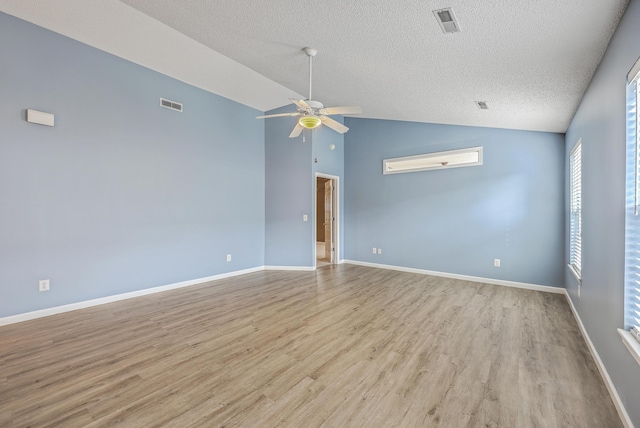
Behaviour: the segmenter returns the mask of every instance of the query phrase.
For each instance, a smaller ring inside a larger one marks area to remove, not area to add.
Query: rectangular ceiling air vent
[[[183,110],[183,105],[180,103],[169,100],[168,99],[160,98],[160,105],[165,108],[171,109],[180,112],[184,111]]]
[[[475,102],[479,109],[484,110],[488,110],[489,108],[486,102],[487,101],[475,101]]]
[[[446,9],[432,10],[441,28],[444,33],[453,33],[460,32],[460,28],[451,8],[444,8]]]

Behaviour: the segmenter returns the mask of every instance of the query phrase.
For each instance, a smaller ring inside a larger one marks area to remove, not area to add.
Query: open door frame
[[[340,260],[340,207],[340,187],[339,176],[321,173],[316,172],[314,176],[314,195],[316,195],[318,190],[318,177],[326,178],[332,180],[334,188],[333,195],[333,213],[335,218],[333,232],[333,239],[335,251],[334,252],[334,264],[338,264]],[[317,258],[316,249],[317,231],[316,233],[317,225],[317,206],[313,211],[313,226],[313,240],[312,244],[313,248],[314,269],[317,267]]]

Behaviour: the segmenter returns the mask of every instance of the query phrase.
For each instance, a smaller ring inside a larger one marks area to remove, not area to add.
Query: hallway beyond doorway
[[[325,253],[325,243],[323,242],[316,242],[316,267],[319,268],[331,264],[329,260],[324,257]]]

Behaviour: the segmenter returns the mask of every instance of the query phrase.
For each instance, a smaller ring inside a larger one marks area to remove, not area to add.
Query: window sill
[[[621,337],[623,342],[634,358],[640,365],[640,343],[634,338],[632,334],[627,331],[618,328],[618,332]]]
[[[580,272],[578,272],[574,266],[570,264],[568,265],[567,265],[569,269],[576,279],[578,281],[579,285],[582,285],[582,281]]]

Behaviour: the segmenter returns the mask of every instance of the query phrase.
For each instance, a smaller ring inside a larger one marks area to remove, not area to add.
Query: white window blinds
[[[582,179],[581,168],[582,164],[581,159],[581,140],[579,140],[571,152],[570,157],[570,251],[570,267],[577,279],[581,280],[581,252],[582,220],[581,216],[582,204],[581,177]]]
[[[629,74],[627,92],[627,156],[626,175],[625,250],[626,254],[625,261],[625,329],[629,330],[640,343],[640,217],[639,213],[640,177],[640,113],[638,107],[638,101],[640,97],[640,87],[638,83],[640,63],[640,59]]]

